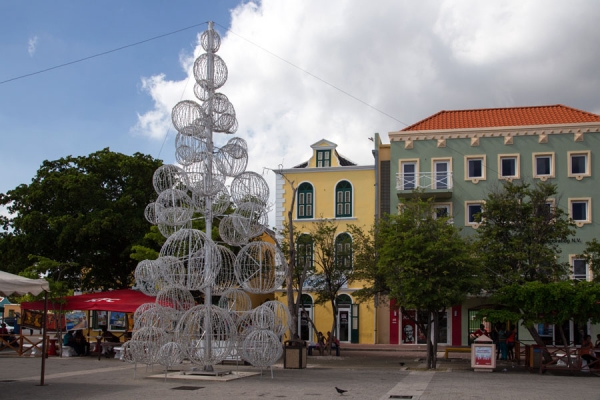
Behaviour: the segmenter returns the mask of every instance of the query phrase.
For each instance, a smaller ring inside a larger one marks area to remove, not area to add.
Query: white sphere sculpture
[[[231,352],[234,347],[236,337],[235,324],[227,311],[215,306],[198,305],[187,311],[181,318],[176,329],[176,340],[181,346],[188,359],[194,364],[205,366],[214,365],[225,359]]]
[[[219,300],[218,305],[221,308],[231,313],[234,313],[238,315],[244,314],[252,309],[251,299],[246,293],[241,290],[237,289],[230,289],[224,293]]]
[[[271,331],[262,329],[258,329],[249,333],[245,339],[242,346],[242,357],[253,365],[262,368],[273,365],[283,354],[283,348],[277,336]]]
[[[164,288],[157,294],[156,299],[157,305],[169,310],[171,319],[174,320],[178,319],[184,313],[195,306],[195,301],[190,291],[180,286],[169,286]]]
[[[242,287],[244,289],[252,293],[266,293],[273,292],[281,286],[285,278],[285,273],[287,268],[287,264],[282,253],[275,245],[265,242],[251,242],[240,250],[236,258],[235,269],[236,276]]]
[[[208,286],[213,285],[221,264],[220,253],[215,243],[201,231],[193,229],[182,229],[170,236],[163,245],[160,252],[161,257],[167,256],[176,258],[184,264],[185,282],[182,286],[189,290],[201,290]]]

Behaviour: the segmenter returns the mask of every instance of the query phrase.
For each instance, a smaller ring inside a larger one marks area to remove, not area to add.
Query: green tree
[[[540,181],[534,186],[524,183],[505,182],[502,188],[488,195],[480,217],[481,222],[477,234],[478,247],[482,261],[486,267],[483,271],[486,289],[492,293],[511,285],[523,285],[529,282],[545,284],[565,279],[568,275],[568,263],[560,261],[560,243],[566,241],[573,234],[572,223],[568,218],[564,210],[549,203],[549,199],[555,198],[557,194],[556,185]],[[527,329],[538,345],[545,346],[532,324],[526,325]],[[523,307],[511,309],[525,319],[527,310]],[[534,288],[542,291],[541,286],[535,284]]]
[[[449,217],[437,217],[432,201],[420,199],[418,196],[403,203],[401,212],[397,215],[387,215],[378,222],[376,231],[378,260],[376,273],[371,283],[377,285],[377,289],[388,287],[390,296],[403,310],[416,309],[420,315],[427,315],[426,319],[420,318],[415,321],[427,337],[427,368],[436,368],[437,361],[438,323],[442,314],[446,308],[462,303],[469,293],[478,293],[481,288],[478,278],[479,266],[472,243],[459,234],[459,230],[449,222]],[[383,284],[377,281],[383,279]]]
[[[477,232],[480,254],[487,268],[485,276],[488,290],[494,290],[508,284],[535,281],[550,282],[565,278],[568,271],[568,263],[560,261],[558,256],[561,252],[560,243],[566,241],[573,233],[573,225],[562,208],[554,206],[549,200],[556,197],[557,189],[555,185],[540,181],[534,186],[524,183],[505,182],[500,189],[488,195],[480,217],[481,223]]]
[[[29,185],[21,185],[5,194],[0,194],[0,205],[7,206],[10,216],[3,219],[4,231],[0,238],[0,261],[12,272],[17,273],[32,265],[30,256],[45,258],[61,265],[66,264],[73,265],[65,278],[72,276],[78,278],[77,287],[84,290],[93,289],[126,288],[131,285],[136,262],[130,256],[134,245],[141,244],[148,229],[148,224],[144,217],[144,210],[147,204],[157,198],[152,186],[152,176],[162,162],[149,156],[138,153],[131,156],[113,152],[107,148],[87,156],[76,157],[70,156],[54,161],[44,161]]]
[[[564,324],[571,320],[578,324],[583,325],[590,321],[594,323],[600,322],[600,304],[598,300],[600,296],[600,285],[592,282],[563,280],[555,282],[542,282],[534,281],[522,283],[516,283],[502,287],[493,295],[492,300],[507,307],[505,310],[484,310],[480,314],[491,321],[521,320],[523,325],[529,329],[535,330],[534,325],[538,323],[554,324],[556,331],[563,343],[565,352],[569,354],[569,341],[566,337],[563,328]],[[550,360],[547,353],[545,359]],[[567,356],[568,363],[572,360]]]
[[[338,226],[333,220],[321,219],[313,224],[310,233],[313,243],[313,259],[314,271],[307,279],[308,284],[316,294],[315,304],[330,304],[332,309],[332,326],[330,331],[337,335],[337,299],[339,292],[345,284],[352,280],[354,271],[353,266],[352,238],[347,232],[338,233]]]
[[[593,282],[600,283],[600,241],[599,243],[595,237],[592,241],[586,243],[586,247],[581,257],[585,259],[589,265],[592,271]]]

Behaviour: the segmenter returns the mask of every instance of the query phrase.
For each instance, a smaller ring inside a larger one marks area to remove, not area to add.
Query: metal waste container
[[[289,340],[284,342],[284,369],[302,369],[306,368],[307,353],[307,349],[306,342],[301,340]]]

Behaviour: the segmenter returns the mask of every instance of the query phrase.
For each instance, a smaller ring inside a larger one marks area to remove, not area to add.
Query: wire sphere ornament
[[[176,316],[173,309],[167,308],[157,304],[157,306],[146,310],[137,317],[134,321],[136,330],[146,327],[158,328],[163,330],[166,332],[173,332],[176,322]]]
[[[225,215],[232,203],[228,191],[224,185],[223,188],[216,194],[212,196],[204,196],[197,192],[192,192],[192,202],[195,208],[196,212],[205,215],[208,208],[208,200],[210,200],[210,210],[212,217],[215,217]]]
[[[250,201],[266,206],[269,196],[269,188],[267,183],[262,176],[254,172],[246,171],[236,176],[231,183],[230,192],[234,203],[241,204]]]
[[[184,353],[179,343],[173,342],[168,342],[162,346],[159,350],[157,358],[159,364],[165,367],[165,379],[169,368],[178,365],[182,363],[185,357]]]
[[[181,230],[187,229],[191,229],[192,227],[192,223],[193,222],[189,221],[183,225],[171,225],[167,224],[157,223],[157,227],[160,233],[166,238],[168,238],[177,232]]]
[[[134,332],[131,340],[137,345],[130,347],[133,353],[133,359],[137,361],[142,362],[148,365],[157,364],[158,362],[159,349],[165,344],[170,341],[171,337],[164,329],[153,327],[142,327]]]
[[[157,224],[156,210],[156,206],[155,202],[150,202],[146,207],[144,213],[144,215],[147,221],[152,224],[155,225]]]
[[[186,166],[197,162],[201,162],[209,156],[207,149],[207,144],[205,139],[194,136],[183,135],[180,131],[176,136],[175,142],[176,150],[175,154],[176,160],[179,164]]]
[[[176,130],[180,132],[185,128],[192,126],[198,121],[206,118],[206,114],[200,104],[192,100],[182,100],[173,107],[171,114],[172,123]]]
[[[181,167],[171,164],[161,165],[154,173],[153,178],[153,185],[155,190],[159,195],[164,191],[168,189],[177,189],[185,191],[188,190],[189,184],[186,172]]]
[[[246,169],[248,162],[248,158],[247,151],[240,148],[241,147],[230,145],[225,145],[224,147],[220,148],[216,155],[219,169],[222,174],[230,177],[234,177],[244,172]]]
[[[200,162],[195,162],[184,167],[190,182],[190,188],[193,192],[203,196],[212,196],[222,191],[225,185],[226,176],[219,171],[218,159],[211,155]]]
[[[251,314],[252,316],[252,325],[259,329],[263,329],[272,330],[275,325],[275,314],[271,308],[261,305],[254,309]]]
[[[231,352],[234,347],[236,337],[235,324],[231,317],[227,311],[215,306],[198,305],[189,310],[183,315],[178,324],[176,330],[176,340],[181,346],[188,359],[194,364],[205,366],[214,365],[224,360]]]
[[[274,300],[269,300],[262,304],[261,307],[265,307],[270,309],[274,314],[274,323],[271,329],[278,337],[282,337],[289,329],[292,321],[291,315],[287,307],[282,303],[278,301]]]
[[[182,226],[191,221],[194,212],[194,208],[192,204],[192,200],[184,191],[176,189],[168,189],[160,193],[155,203],[156,216],[157,224],[162,224],[172,226]]]
[[[207,52],[215,53],[219,50],[221,42],[220,35],[213,29],[208,29],[202,33],[200,40],[203,49]]]
[[[268,216],[265,207],[259,204],[252,202],[247,202],[245,203],[239,204],[237,208],[232,215],[233,224],[235,229],[245,237],[252,238],[261,235],[266,229],[268,222]]]
[[[201,101],[205,101],[209,99],[210,97],[210,91],[203,87],[197,83],[195,83],[194,88],[194,95]]]
[[[178,258],[173,256],[164,256],[156,259],[155,262],[159,265],[162,278],[164,282],[164,286],[174,286],[185,287],[187,279],[186,280],[187,272],[186,267],[184,262]]]
[[[156,296],[156,303],[167,310],[171,313],[171,319],[177,319],[187,311],[196,305],[196,303],[190,291],[180,286],[170,286],[162,289]]]
[[[236,276],[243,289],[252,293],[269,293],[274,291],[281,286],[285,278],[285,273],[287,266],[284,255],[275,245],[265,242],[251,242],[240,250],[236,257],[235,270]]]
[[[235,229],[233,218],[232,216],[225,216],[221,221],[219,225],[219,233],[222,240],[226,243],[232,246],[240,246],[244,245],[248,243],[249,237],[244,235],[243,232],[240,232]]]
[[[271,366],[280,359],[283,353],[283,348],[279,339],[272,331],[261,329],[257,329],[249,333],[245,339],[242,346],[242,357],[253,365],[257,367],[263,368]]]
[[[134,276],[136,284],[136,288],[149,296],[156,296],[164,284],[161,273],[160,265],[153,260],[143,260],[138,263],[134,272]]]
[[[250,297],[244,291],[237,289],[231,289],[222,294],[222,295],[218,302],[218,306],[223,309],[228,311],[230,313],[234,313],[240,315],[246,313],[252,309],[252,305]]]
[[[239,285],[235,273],[235,268],[234,268],[236,256],[231,250],[224,246],[218,244],[218,248],[221,253],[221,267],[219,272],[216,277],[214,285],[212,288],[212,295],[223,295],[230,290],[238,287]]]
[[[217,55],[212,55],[213,61],[212,72],[213,70],[213,79],[209,79],[208,75],[209,55],[205,53],[199,56],[195,61],[193,68],[194,76],[198,85],[207,90],[218,89],[226,83],[228,75],[228,70],[224,61]]]
[[[176,258],[184,264],[185,272],[185,282],[182,286],[189,290],[202,290],[208,286],[213,285],[220,268],[221,260],[220,253],[216,245],[204,232],[193,229],[183,229],[168,237],[162,247],[160,253],[161,258],[167,256]],[[183,277],[178,278],[182,281]]]
[[[146,311],[154,308],[157,306],[156,303],[143,303],[135,310],[133,318],[134,324],[134,328],[138,329],[136,328],[141,325],[138,321],[142,314]]]

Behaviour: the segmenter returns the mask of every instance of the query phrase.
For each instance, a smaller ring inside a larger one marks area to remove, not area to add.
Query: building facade
[[[290,181],[297,189],[293,212],[293,222],[295,231],[308,237],[316,222],[327,219],[334,222],[337,226],[336,249],[342,245],[351,249],[352,237],[347,231],[348,224],[353,224],[368,230],[374,222],[375,176],[374,165],[358,166],[340,154],[335,143],[323,139],[311,145],[312,155],[308,160],[292,168],[282,170],[277,174],[276,189],[276,227],[279,232],[283,229],[292,201],[293,191]],[[342,288],[337,298],[337,325],[335,329],[339,341],[349,343],[374,343],[377,332],[375,308],[372,302],[359,304],[353,295],[354,290],[361,287],[360,283],[350,282]],[[305,285],[302,302],[309,316],[314,322],[318,330],[324,333],[332,328],[333,321],[332,309],[329,304],[315,305],[316,298],[309,285]],[[307,319],[299,316],[298,332],[303,340],[316,341],[316,332]],[[282,290],[275,293],[276,299],[286,304],[286,292]],[[319,246],[317,242],[309,246]]]
[[[600,235],[600,165],[597,159],[600,155],[600,116],[561,105],[547,106],[470,110],[442,111],[399,131],[389,133],[389,148],[376,141],[376,154],[377,175],[390,177],[388,183],[378,178],[377,201],[380,214],[384,212],[395,213],[403,200],[413,195],[414,188],[422,190],[425,196],[432,197],[440,214],[452,215],[454,224],[466,235],[474,234],[478,227],[476,215],[481,212],[485,198],[505,180],[520,181],[533,184],[537,181],[548,181],[557,184],[559,195],[549,200],[550,206],[564,208],[576,224],[576,233],[568,243],[561,244],[563,259],[571,264],[571,279],[591,280],[590,266],[576,256],[583,252],[586,242]],[[471,298],[464,303],[447,310],[446,318],[441,322],[440,343],[455,345],[467,345],[469,332],[479,327],[474,317],[477,308],[484,305],[485,299]],[[389,312],[389,343],[402,343],[405,339],[406,331],[418,338],[415,326],[391,306]],[[566,328],[571,341],[579,341],[582,333],[598,334],[598,327],[571,325]],[[552,326],[539,326],[538,330],[548,343],[555,343],[554,330]],[[527,332],[521,331],[522,339]]]

